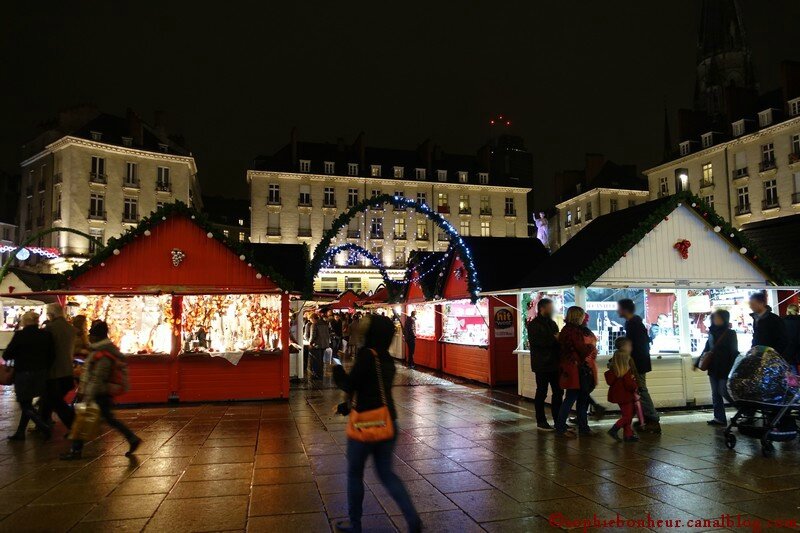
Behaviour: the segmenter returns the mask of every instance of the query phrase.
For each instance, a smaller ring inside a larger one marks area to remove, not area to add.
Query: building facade
[[[566,243],[569,239],[599,216],[637,205],[648,201],[650,192],[641,190],[608,188],[594,188],[556,205],[557,213],[558,229],[555,236],[557,248]]]
[[[783,109],[768,108],[759,113],[756,120],[741,119],[730,124],[733,138],[717,141],[712,131],[703,135],[701,143],[683,141],[680,146],[684,154],[671,161],[645,171],[649,183],[650,197],[656,198],[682,191],[689,190],[705,200],[718,213],[735,226],[775,217],[800,213],[800,96],[785,102],[789,118],[780,121]]]
[[[167,135],[160,124],[150,127],[130,110],[125,118],[99,113],[91,108],[79,108],[61,114],[56,122],[23,147],[24,159],[21,164],[22,180],[19,207],[19,239],[25,239],[51,227],[67,227],[87,233],[104,243],[111,237],[120,235],[163,204],[179,200],[196,207],[202,206],[195,161],[191,153]],[[95,251],[95,244],[76,234],[61,232],[45,236],[34,244],[60,249],[63,261],[50,266],[57,270],[66,269],[71,262],[83,260]]]
[[[446,154],[427,141],[414,151],[366,147],[361,135],[353,145],[297,142],[293,134],[292,142],[272,156],[259,158],[247,175],[251,196],[251,242],[307,243],[311,253],[339,215],[365,199],[384,194],[402,196],[426,204],[449,221],[461,235],[527,237],[527,195],[530,191],[529,154],[515,141],[513,149],[500,142],[474,156]],[[450,243],[445,234],[423,215],[387,205],[360,213],[337,237],[336,244],[358,244],[379,258],[400,277],[409,255],[414,250],[443,251]],[[326,288],[365,290],[365,278],[375,275],[374,271],[351,276],[349,283],[344,275],[328,272],[317,279],[325,281]],[[338,269],[364,270],[365,261],[357,261],[342,252],[334,260]],[[506,161],[496,173],[497,159]]]

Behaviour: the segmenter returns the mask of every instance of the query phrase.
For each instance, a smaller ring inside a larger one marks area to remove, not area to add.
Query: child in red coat
[[[633,433],[632,422],[635,408],[637,384],[634,374],[634,365],[631,358],[631,341],[626,338],[619,338],[615,344],[616,349],[612,358],[609,363],[609,369],[605,373],[605,380],[609,386],[608,401],[619,405],[622,417],[607,431],[615,440],[620,440],[618,433],[623,428],[624,441],[629,442],[638,441],[638,437]]]

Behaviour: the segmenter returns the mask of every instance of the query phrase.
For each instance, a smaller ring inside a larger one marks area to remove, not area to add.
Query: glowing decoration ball
[[[715,233],[719,233],[721,231],[721,227],[720,226],[716,226],[713,228]]]
[[[101,267],[105,267],[105,263],[103,261],[100,265]]]
[[[151,231],[149,230],[145,230],[144,233],[145,236],[149,236],[151,235]]]
[[[740,254],[746,254],[747,252],[747,248],[745,247],[743,247],[739,249]]]
[[[213,237],[213,233],[212,232],[208,232],[207,234],[207,238],[211,238]]]
[[[245,255],[240,255],[239,258],[242,261],[246,260],[245,259]]]
[[[257,279],[262,279],[262,277],[263,277],[261,273],[257,273],[256,276]]]
[[[15,256],[17,260],[22,261],[24,261],[30,258],[31,252],[26,248],[22,248],[17,252]]]
[[[118,249],[114,249],[112,253],[114,254],[112,255],[118,255],[116,256],[120,255],[120,250]]]
[[[164,216],[162,216],[162,221],[166,221],[166,217]]]

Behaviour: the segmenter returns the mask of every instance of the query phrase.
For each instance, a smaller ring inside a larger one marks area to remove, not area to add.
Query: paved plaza
[[[732,520],[800,519],[800,455],[797,444],[778,444],[775,458],[764,459],[757,444],[742,436],[735,452],[725,449],[720,431],[707,427],[708,412],[672,413],[663,418],[663,436],[644,435],[638,444],[613,442],[604,432],[613,420],[595,423],[596,435],[572,440],[557,440],[553,434],[538,432],[532,420],[532,404],[513,395],[400,370],[400,383],[394,390],[401,426],[396,453],[396,469],[411,493],[427,531],[504,532],[548,530],[554,512],[570,519],[641,519],[639,530],[751,530],[744,527],[677,528],[646,521],[648,512],[652,520],[690,520],[730,515]],[[295,389],[289,402],[233,403],[120,409],[119,414],[144,440],[135,460],[124,457],[128,445],[113,431],[86,446],[84,460],[64,464],[56,456],[68,447],[61,427],[47,444],[32,433],[24,443],[0,442],[0,531],[251,531],[308,533],[329,530],[331,523],[346,517],[344,419],[331,413],[343,394],[324,386]],[[364,527],[369,531],[404,531],[403,519],[371,469],[367,472]],[[0,435],[10,434],[18,419],[12,390],[4,387],[1,399]],[[566,530],[578,524],[564,523]]]

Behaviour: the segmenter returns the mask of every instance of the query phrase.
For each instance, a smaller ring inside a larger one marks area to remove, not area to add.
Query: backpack
[[[103,357],[109,358],[112,362],[112,366],[107,383],[107,391],[110,396],[118,396],[130,390],[128,374],[128,366],[123,360],[117,357],[110,352],[104,350],[98,352],[94,358],[96,362]]]

